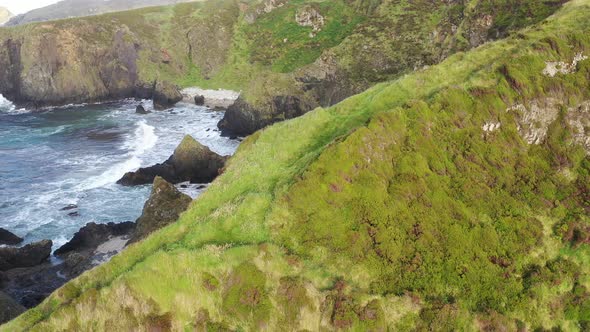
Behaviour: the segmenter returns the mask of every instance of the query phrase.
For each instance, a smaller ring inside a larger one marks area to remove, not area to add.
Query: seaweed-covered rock
[[[128,172],[117,183],[122,185],[129,186],[147,184],[152,183],[157,176],[164,178],[165,180],[174,184],[189,181],[193,183],[208,183],[214,180],[219,174],[221,169],[224,167],[227,157],[221,156],[213,152],[207,147],[201,144],[189,135],[186,135],[171,157],[164,163],[145,168],[142,168],[134,172]]]
[[[0,324],[5,323],[15,318],[25,311],[25,308],[23,307],[7,295],[0,291]]]
[[[15,268],[36,266],[44,262],[51,254],[52,241],[48,240],[44,240],[39,242],[27,245],[21,248],[0,248],[0,271],[6,271]]]
[[[177,86],[168,82],[164,81],[158,81],[155,85],[153,95],[154,108],[157,110],[161,110],[169,108],[173,106],[177,103],[183,99],[183,97]]]
[[[171,184],[161,177],[156,177],[153,184],[153,188],[150,197],[144,206],[142,214],[136,222],[137,226],[130,242],[136,242],[146,237],[151,233],[172,223],[178,220],[180,214],[187,209],[192,200],[189,196],[184,194],[179,191]]]
[[[8,231],[2,228],[0,228],[0,245],[16,245],[22,242],[24,240],[23,239]]]

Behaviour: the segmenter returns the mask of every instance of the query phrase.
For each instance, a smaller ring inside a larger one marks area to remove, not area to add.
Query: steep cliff
[[[226,88],[242,91],[240,102],[229,109],[220,128],[245,136],[269,124],[301,115],[318,106],[330,106],[373,85],[439,62],[451,54],[469,49],[490,40],[505,36],[511,31],[542,20],[560,7],[564,1],[489,1],[485,0],[392,2],[388,1],[351,1],[223,0],[144,9],[84,18],[42,23],[0,30],[0,76],[4,78],[0,83],[0,93],[19,103],[39,105],[94,101],[125,97],[146,97],[155,80],[168,80],[183,86],[199,86],[205,88]]]
[[[573,0],[547,20],[507,38],[449,58],[441,63],[374,87],[329,108],[319,108],[300,117],[262,130],[246,139],[222,174],[176,223],[135,244],[108,263],[67,284],[39,306],[0,329],[8,331],[97,330],[272,330],[370,330],[467,331],[560,330],[583,331],[590,329],[590,266],[590,221],[588,217],[590,194],[589,108],[590,92],[590,0]]]

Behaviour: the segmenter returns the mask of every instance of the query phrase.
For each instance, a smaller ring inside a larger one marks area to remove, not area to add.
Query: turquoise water
[[[218,153],[225,155],[233,154],[240,142],[221,137],[215,125],[223,117],[223,113],[192,105],[180,104],[173,110],[142,115],[134,114],[137,101],[127,100],[114,103],[70,106],[33,112],[23,109],[17,109],[0,95],[0,227],[7,229],[24,238],[26,243],[43,239],[53,239],[55,249],[70,239],[77,230],[88,222],[99,223],[133,221],[140,215],[143,205],[149,194],[150,186],[129,188],[120,186],[115,183],[125,172],[166,160],[185,134],[189,134]],[[200,192],[195,185],[185,190],[195,198]],[[71,204],[78,205],[76,209],[65,211],[61,209]],[[150,102],[145,102],[147,109],[151,108]]]

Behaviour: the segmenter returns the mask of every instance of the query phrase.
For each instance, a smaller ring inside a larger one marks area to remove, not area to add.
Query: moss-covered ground
[[[388,83],[380,84],[333,107],[315,110],[300,118],[274,125],[247,138],[225,171],[177,222],[125,251],[108,263],[67,284],[39,306],[0,329],[8,331],[125,330],[165,331],[220,330],[436,330],[587,330],[590,319],[590,250],[584,240],[588,232],[590,161],[584,149],[571,143],[571,131],[561,115],[549,129],[548,139],[541,145],[529,146],[519,135],[514,113],[507,112],[511,105],[554,96],[570,107],[590,98],[590,60],[580,62],[574,73],[551,78],[541,74],[547,61],[569,61],[579,52],[590,54],[590,1],[576,0],[565,5],[556,15],[507,39],[452,56],[444,62]],[[490,120],[502,123],[501,129],[485,134],[481,126]]]

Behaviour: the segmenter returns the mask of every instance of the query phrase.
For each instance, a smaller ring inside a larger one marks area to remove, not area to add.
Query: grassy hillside
[[[584,101],[590,101],[590,60],[581,60],[565,74],[545,75],[546,61],[570,62],[579,54],[590,55],[590,1],[574,0],[548,20],[506,39],[452,56],[443,63],[374,87],[331,108],[317,109],[300,118],[275,125],[247,138],[225,172],[177,223],[131,247],[110,262],[67,284],[39,306],[0,329],[8,331],[117,330],[240,330],[493,330],[540,329],[587,330],[590,316],[588,229],[590,160],[578,137],[587,138],[588,114]],[[541,114],[557,108],[557,114],[547,127],[537,120],[535,130],[546,130],[546,139],[539,145],[529,145],[523,138],[524,114],[538,104]],[[586,123],[581,132],[575,123]]]

